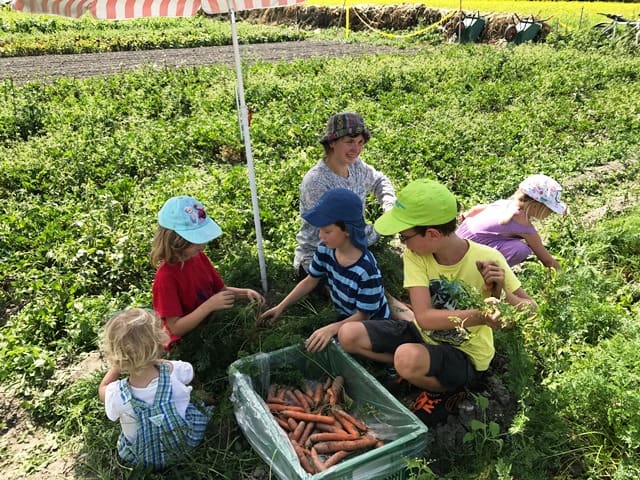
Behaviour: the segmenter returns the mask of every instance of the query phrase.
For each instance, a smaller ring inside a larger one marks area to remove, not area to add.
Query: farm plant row
[[[231,45],[230,25],[227,15],[176,19],[154,18],[115,22],[95,20],[88,15],[79,20],[47,15],[34,16],[11,11],[7,5],[0,7],[0,57],[52,54],[62,54]],[[603,36],[591,29],[596,23],[609,20],[600,13],[619,14],[630,20],[638,20],[640,10],[637,4],[612,2],[565,2],[487,1],[474,0],[462,3],[462,9],[468,13],[480,12],[484,15],[502,16],[512,14],[514,24],[518,19],[533,16],[539,21],[546,20],[552,32],[545,40],[552,43],[571,43],[582,48],[612,47],[635,51],[639,48],[633,32],[623,26],[618,27],[616,36]],[[289,41],[315,37],[346,38],[343,3],[319,0],[303,6],[310,9],[305,15],[314,16],[314,8],[332,7],[338,10],[330,29],[317,30],[313,23],[304,30],[294,22],[289,25],[261,25],[238,21],[238,35],[241,43],[259,43]],[[447,37],[436,28],[426,29],[424,24],[433,22],[450,12],[461,8],[460,1],[436,0],[427,4],[435,16],[429,20],[420,21],[408,32],[390,32],[394,43],[411,44],[425,42],[442,43]],[[367,29],[361,32],[349,32],[349,41],[373,41],[384,43],[389,41],[388,33]],[[402,2],[374,1],[366,4],[393,4]],[[287,17],[289,22],[297,17],[290,13]],[[326,17],[325,12],[319,12],[320,17]],[[287,9],[275,9],[276,13]],[[300,23],[305,24],[301,16]]]
[[[448,185],[466,206],[510,195],[524,176],[542,171],[564,183],[571,214],[544,224],[543,237],[564,268],[556,274],[531,261],[518,275],[539,304],[538,315],[496,336],[498,354],[505,364],[504,381],[517,400],[512,417],[500,420],[500,430],[475,430],[474,440],[455,452],[434,444],[427,458],[412,463],[415,477],[484,478],[630,479],[640,477],[640,321],[640,210],[638,206],[640,58],[633,54],[560,43],[502,48],[485,45],[426,45],[415,55],[376,55],[345,59],[314,59],[275,64],[255,63],[245,69],[246,98],[254,113],[251,129],[270,287],[269,302],[276,301],[295,284],[291,264],[298,223],[298,186],[304,172],[322,156],[317,137],[330,114],[349,109],[363,113],[373,134],[364,159],[388,175],[398,190],[415,178],[432,177]],[[79,478],[133,478],[135,472],[118,464],[115,446],[119,428],[107,420],[96,394],[102,371],[70,383],[59,373],[95,349],[106,316],[131,305],[149,306],[153,272],[148,257],[158,209],[169,196],[188,193],[201,200],[225,232],[206,249],[229,284],[260,289],[260,283],[249,185],[238,134],[233,72],[226,67],[152,69],[84,80],[64,78],[50,83],[0,84],[0,383],[13,391],[34,422],[50,430],[75,453]],[[324,302],[312,298],[290,309],[273,328],[256,328],[254,308],[243,305],[216,315],[186,339],[174,354],[195,364],[197,394],[216,397],[218,407],[204,443],[185,463],[157,478],[246,478],[263,465],[239,431],[231,410],[226,369],[237,358],[298,343],[333,314]],[[402,296],[399,257],[385,244],[375,247],[388,290]],[[35,451],[30,469],[37,472],[46,451]],[[614,212],[602,217],[595,215],[608,205]],[[375,218],[381,211],[372,206],[366,216]]]

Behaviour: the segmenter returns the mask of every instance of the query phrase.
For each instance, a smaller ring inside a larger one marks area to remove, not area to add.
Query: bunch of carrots
[[[304,380],[304,388],[298,388],[273,384],[269,387],[266,402],[268,407],[278,423],[287,433],[303,469],[310,474],[321,472],[335,465],[348,456],[358,451],[368,450],[382,446],[383,442],[372,434],[366,425],[345,410],[342,405],[344,397],[344,379],[341,375],[323,381]]]

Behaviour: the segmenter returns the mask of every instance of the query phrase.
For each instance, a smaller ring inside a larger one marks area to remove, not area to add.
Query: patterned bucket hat
[[[360,114],[352,112],[341,112],[330,117],[327,123],[324,136],[320,139],[320,143],[326,144],[345,136],[353,136],[362,135],[367,142],[370,138],[370,131],[366,128],[363,117]]]

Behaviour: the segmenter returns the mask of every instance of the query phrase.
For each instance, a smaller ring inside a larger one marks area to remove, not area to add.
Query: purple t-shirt
[[[456,234],[460,237],[493,247],[502,253],[510,266],[517,265],[526,259],[533,252],[519,235],[536,233],[536,229],[532,226],[525,226],[512,219],[502,225],[500,221],[507,217],[513,208],[512,202],[508,200],[499,200],[488,205],[483,211],[472,217],[466,218],[458,228]]]

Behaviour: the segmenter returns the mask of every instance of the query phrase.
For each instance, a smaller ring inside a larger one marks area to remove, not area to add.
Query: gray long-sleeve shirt
[[[305,174],[300,187],[300,214],[313,207],[327,190],[334,188],[346,188],[357,194],[365,205],[367,195],[372,192],[385,212],[391,209],[395,202],[396,198],[394,189],[388,177],[358,158],[353,165],[348,166],[349,175],[345,178],[340,176],[335,173],[321,160]],[[294,260],[294,267],[297,271],[301,265],[306,271],[319,241],[319,229],[302,220],[301,228],[296,237],[297,243]],[[366,231],[369,243],[374,243],[378,237],[371,224],[367,224]]]

